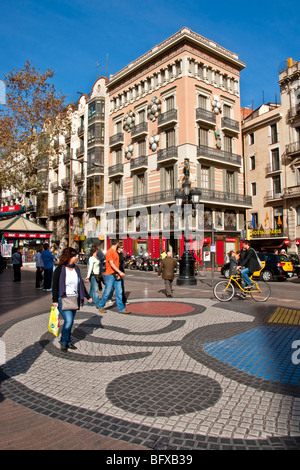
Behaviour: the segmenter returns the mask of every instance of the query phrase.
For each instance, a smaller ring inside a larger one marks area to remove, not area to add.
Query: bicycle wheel
[[[270,296],[271,292],[271,289],[268,283],[264,281],[259,281],[254,283],[253,290],[250,290],[250,294],[253,299],[258,302],[263,302],[267,300]]]
[[[227,281],[223,280],[216,283],[213,289],[214,296],[220,301],[223,302],[229,301],[233,298],[234,294],[234,286]]]

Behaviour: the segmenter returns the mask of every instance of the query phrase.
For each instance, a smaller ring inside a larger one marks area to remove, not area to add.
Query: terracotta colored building
[[[128,254],[138,254],[147,251],[153,259],[164,249],[171,249],[179,255],[183,248],[183,237],[175,236],[171,211],[169,221],[163,220],[163,215],[152,214],[156,206],[163,204],[171,206],[175,203],[175,190],[181,187],[184,178],[183,169],[185,158],[189,160],[191,185],[202,190],[201,202],[204,206],[204,243],[193,244],[193,249],[206,252],[205,258],[209,264],[212,236],[216,247],[216,262],[223,265],[224,256],[230,249],[239,247],[240,233],[245,227],[245,210],[251,207],[251,198],[244,193],[239,80],[240,71],[245,67],[236,54],[193,32],[186,27],[164,41],[111,77],[107,86],[110,104],[109,119],[108,191],[104,198],[112,205],[106,215],[116,217],[116,234],[124,240]],[[130,207],[134,204],[135,209],[124,215],[120,206],[122,200]],[[163,236],[164,223],[171,230],[167,237]],[[197,215],[193,214],[191,225],[197,228]],[[108,235],[114,235],[108,220]]]

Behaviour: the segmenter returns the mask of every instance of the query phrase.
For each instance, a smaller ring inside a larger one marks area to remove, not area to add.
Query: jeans
[[[14,281],[16,282],[20,282],[21,280],[21,264],[13,264],[14,277]]]
[[[64,321],[62,330],[60,343],[63,345],[67,345],[71,344],[71,331],[74,321],[74,320],[77,310],[62,310],[62,303],[61,298],[59,298],[58,303],[58,307],[59,311],[62,316]]]
[[[252,282],[249,277],[249,268],[244,268],[241,270],[241,274],[242,278],[244,281],[245,286],[251,285],[252,283]]]
[[[98,283],[94,275],[91,275],[90,280],[90,290],[89,294],[91,298],[92,296],[93,302],[93,304],[89,304],[89,305],[93,305],[94,304],[98,309],[100,301],[100,300],[98,292]]]
[[[121,281],[117,281],[114,276],[113,274],[109,275],[105,275],[105,287],[99,306],[99,308],[104,308],[105,304],[114,288],[116,295],[116,300],[119,313],[120,312],[126,309],[123,301],[122,298],[122,288]]]
[[[121,281],[117,281],[120,282],[121,282],[122,290],[122,299],[124,306],[127,302],[127,299],[125,293],[125,289],[124,278],[122,278]],[[113,296],[114,288],[113,288],[107,299],[111,301]]]

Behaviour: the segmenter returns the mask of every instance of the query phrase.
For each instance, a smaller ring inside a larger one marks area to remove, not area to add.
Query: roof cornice
[[[127,74],[131,74],[135,70],[139,68],[149,61],[154,59],[156,56],[160,55],[177,44],[185,40],[189,40],[208,52],[223,59],[225,61],[236,67],[240,71],[247,65],[238,59],[238,55],[220,46],[216,43],[192,31],[189,28],[185,27],[178,32],[161,43],[155,46],[149,51],[137,59],[115,74],[111,76],[108,84],[108,88],[116,84],[119,80],[124,78]]]

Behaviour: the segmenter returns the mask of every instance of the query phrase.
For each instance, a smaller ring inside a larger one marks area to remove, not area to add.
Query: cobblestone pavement
[[[130,294],[130,315],[120,315],[114,306],[101,313],[94,307],[85,306],[77,313],[72,336],[78,350],[64,353],[60,350],[58,338],[47,332],[51,295],[39,291],[34,293],[33,273],[24,270],[22,285],[11,287],[8,270],[1,277],[1,298],[15,295],[15,305],[8,303],[1,314],[0,333],[1,386],[0,407],[6,414],[0,413],[0,449],[123,449],[188,450],[215,449],[300,449],[300,366],[296,347],[300,340],[300,309],[278,305],[271,301],[263,304],[235,299],[227,304],[219,302],[212,298],[210,286],[174,287],[174,298],[166,299],[162,283],[152,272],[126,276],[126,287]],[[18,288],[20,304],[16,306]],[[4,296],[2,286],[8,287]],[[30,288],[32,297],[26,299]],[[60,440],[52,441],[58,433]]]

